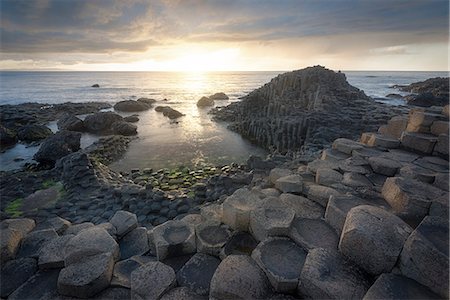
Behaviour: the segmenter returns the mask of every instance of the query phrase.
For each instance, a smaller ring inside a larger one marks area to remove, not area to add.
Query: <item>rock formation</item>
[[[406,92],[415,93],[404,97],[408,104],[410,105],[426,107],[437,106],[443,106],[449,104],[449,77],[437,77],[435,78],[431,78],[424,81],[416,82],[409,85],[403,86],[398,85],[394,87]]]

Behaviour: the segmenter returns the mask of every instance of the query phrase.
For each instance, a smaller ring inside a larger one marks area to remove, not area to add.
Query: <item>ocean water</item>
[[[16,104],[30,102],[50,103],[100,101],[114,103],[122,100],[148,97],[158,100],[157,105],[168,105],[186,114],[175,123],[152,110],[139,113],[138,132],[137,139],[132,142],[124,158],[110,166],[117,171],[149,167],[158,168],[182,165],[199,166],[206,164],[227,164],[232,162],[243,163],[251,154],[264,155],[265,151],[247,141],[237,134],[228,130],[225,124],[211,121],[211,117],[208,113],[209,108],[197,108],[196,103],[199,98],[218,92],[224,92],[231,98],[226,101],[216,101],[216,106],[223,106],[234,101],[239,101],[240,97],[268,82],[272,78],[283,72],[225,72],[203,73],[139,72],[0,72],[0,104]],[[405,94],[389,87],[395,84],[406,84],[438,76],[449,76],[446,72],[344,72],[350,84],[363,90],[378,101],[396,105],[405,104],[402,100],[386,99],[385,95],[392,93]],[[0,171],[20,168],[25,162],[30,162],[38,147],[20,144],[0,153]],[[100,137],[86,134],[82,138],[82,147],[87,146]],[[54,121],[47,126],[57,131]],[[98,83],[101,88],[90,88],[93,83]]]

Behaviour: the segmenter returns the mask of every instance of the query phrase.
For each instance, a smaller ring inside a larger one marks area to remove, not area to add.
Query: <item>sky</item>
[[[1,23],[0,34],[0,70],[155,71],[286,71],[320,64],[332,69],[347,70],[393,70],[448,71],[449,33],[449,0],[233,0],[208,1],[198,0],[0,0]]]

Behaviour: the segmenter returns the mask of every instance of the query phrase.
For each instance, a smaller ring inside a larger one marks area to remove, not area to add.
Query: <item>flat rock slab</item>
[[[394,160],[386,158],[380,157],[370,157],[368,160],[369,163],[374,172],[382,175],[389,176],[394,176],[402,166],[400,163]]]
[[[58,276],[61,270],[48,270],[44,271],[39,271],[31,277],[8,297],[8,299],[19,300],[49,299],[56,298],[57,294],[57,286]]]
[[[291,170],[287,169],[277,168],[275,168],[271,170],[269,174],[269,179],[272,184],[275,185],[276,181],[280,178],[286,176],[292,175],[293,174]]]
[[[137,255],[142,255],[146,253],[150,250],[147,233],[147,229],[144,227],[139,227],[134,229],[130,232],[123,236],[119,242],[120,252],[120,259],[123,260],[131,257]]]
[[[111,287],[104,290],[95,296],[93,299],[98,300],[118,300],[131,299],[131,293],[130,289],[126,288],[115,287]],[[60,299],[63,300],[65,299]]]
[[[410,163],[414,161],[420,157],[420,156],[415,153],[399,149],[390,149],[386,152],[384,152],[380,155],[383,157],[397,161],[402,162]]]
[[[76,235],[82,231],[82,230],[93,227],[94,225],[93,223],[89,222],[83,222],[85,223],[76,224],[69,227],[64,233],[65,234],[71,234]]]
[[[320,248],[310,250],[307,256],[301,272],[298,288],[299,295],[303,297],[315,299],[360,299],[363,297],[370,285],[369,279],[365,272],[359,268],[354,264],[336,251],[332,251]]]
[[[342,181],[342,174],[339,172],[329,168],[319,168],[316,173],[315,180],[316,183],[319,184],[326,186],[329,186],[333,184],[338,183]]]
[[[415,164],[424,168],[429,169],[436,172],[444,173],[448,173],[449,171],[449,164],[447,160],[438,157],[432,156],[427,156],[418,159],[413,162]]]
[[[199,295],[205,296],[209,295],[210,283],[213,276],[215,272],[221,261],[217,258],[213,256],[202,253],[197,253],[183,266],[177,274],[177,281],[179,286],[183,286],[187,287],[194,292]]]
[[[333,250],[337,250],[339,239],[334,229],[324,221],[320,219],[312,219],[296,218],[292,223],[290,230],[289,237],[305,249],[308,250],[316,248],[323,248]]]
[[[251,257],[244,255],[229,255],[220,264],[213,276],[210,286],[210,298],[225,299],[263,299],[269,295],[270,291],[270,284],[265,274]]]
[[[413,151],[424,154],[431,154],[438,139],[436,136],[429,134],[410,132],[404,132],[401,138],[401,142],[402,146]]]
[[[332,147],[334,149],[346,154],[351,155],[353,150],[358,150],[363,149],[364,145],[358,142],[349,139],[343,138],[338,138],[333,142]]]
[[[34,229],[35,227],[35,222],[33,219],[23,218],[18,218],[16,219],[9,219],[3,220],[0,224],[0,228],[3,229],[9,228],[10,229],[18,231],[24,236]]]
[[[338,234],[340,236],[348,213],[352,208],[361,205],[367,204],[368,203],[364,200],[355,196],[346,195],[344,196],[339,196],[335,197],[335,196],[330,197],[326,210],[325,215],[325,219],[327,223],[331,225]]]
[[[436,172],[432,170],[424,168],[414,164],[408,164],[404,166],[399,170],[399,175],[402,177],[414,179],[427,183],[431,183],[430,184],[434,182],[436,177]]]
[[[160,299],[161,300],[206,300],[209,298],[206,296],[201,296],[195,293],[188,288],[186,287],[179,287],[172,289],[163,295]]]
[[[250,213],[257,205],[260,201],[260,198],[254,193],[245,188],[242,188],[235,191],[231,196],[227,197],[223,204],[223,222],[228,225],[235,230],[240,230],[247,231],[248,229],[250,218]]]
[[[63,269],[61,271],[58,278],[58,292],[63,295],[82,298],[89,298],[108,287],[110,283],[112,275],[114,263],[114,258],[112,253],[103,253],[84,258],[82,261],[71,264]]]
[[[197,239],[196,243],[197,245],[197,251],[203,253],[216,256],[219,256],[222,248],[227,242],[231,236],[231,232],[227,226],[217,222],[210,221],[197,225],[195,230]]]
[[[31,257],[36,258],[39,256],[39,252],[42,246],[47,242],[58,237],[58,235],[54,229],[45,229],[43,230],[33,231],[26,236],[22,242],[20,249],[18,253],[18,257]]]
[[[334,149],[326,149],[322,151],[321,160],[336,161],[342,160],[346,159],[350,157],[350,155],[342,152],[338,150]]]
[[[265,239],[270,236],[288,236],[290,226],[295,216],[295,211],[289,207],[283,206],[266,206],[255,209],[251,212],[250,217],[250,230],[253,235],[257,240],[261,241]]]
[[[400,141],[396,138],[388,137],[390,136],[375,133],[371,133],[367,134],[366,132],[367,137],[362,137],[362,139],[365,139],[365,144],[366,144],[371,147],[378,147],[388,149],[398,148],[400,144]]]
[[[367,292],[363,299],[365,300],[386,299],[386,300],[405,299],[441,299],[441,297],[431,291],[426,287],[409,278],[399,275],[388,273],[384,273],[386,274],[381,274]]]
[[[156,249],[158,260],[162,260],[168,257],[180,256],[197,252],[196,251],[196,239],[194,226],[181,221],[169,221],[157,226],[153,230],[153,238]]]
[[[266,274],[271,284],[277,292],[292,292],[296,290],[301,270],[303,266],[307,253],[304,249],[300,247],[294,242],[288,238],[269,238],[259,244],[252,253],[252,257]]]
[[[301,193],[303,190],[303,180],[301,176],[299,175],[289,175],[287,176],[281,177],[275,181],[275,187],[279,190],[284,193]]]
[[[18,259],[9,261],[2,266],[0,278],[1,278],[0,293],[0,297],[6,298],[32,276],[37,272],[38,268],[36,260],[32,258],[20,258]]]
[[[345,172],[343,176],[342,184],[355,188],[362,187],[372,187],[373,185],[371,181],[364,175],[359,173],[353,172]]]
[[[60,268],[64,268],[64,249],[66,245],[69,241],[75,235],[63,235],[65,236],[60,236],[45,243],[40,250],[39,255],[38,264],[40,269]]]
[[[61,196],[61,189],[62,185],[59,184],[46,189],[39,190],[28,196],[23,200],[23,205],[24,211],[32,211],[36,209],[40,209],[44,207],[48,206],[56,202]]]
[[[397,261],[403,246],[410,233],[412,232],[412,228],[399,218],[381,208],[365,205],[352,208],[348,213],[340,239],[339,248],[340,252],[346,256],[369,273],[373,275],[377,275],[391,271]]]
[[[252,251],[255,249],[258,244],[256,240],[252,235],[247,232],[243,232],[235,231],[232,235],[228,241],[222,249],[220,254],[220,258],[223,259],[229,255],[251,255]]]
[[[71,226],[71,222],[60,217],[54,217],[49,219],[44,222],[40,223],[37,225],[35,230],[50,229],[54,229],[58,234],[62,234]]]
[[[428,287],[433,291],[443,297],[448,297],[449,289],[449,251],[448,247],[449,241],[449,226],[448,217],[444,218],[434,217],[426,217],[419,225],[409,237],[404,246],[400,258],[400,269],[403,275],[407,276]]]
[[[145,256],[135,256],[128,259],[118,262],[114,265],[113,274],[111,282],[111,286],[115,286],[124,287],[129,289],[131,286],[130,280],[132,272],[141,266],[149,262],[157,260],[153,257]]]
[[[66,267],[67,266],[75,262],[82,261],[86,257],[102,253],[112,253],[114,260],[118,260],[119,256],[119,246],[115,240],[111,237],[105,229],[96,226],[84,230],[69,240],[64,249],[65,256],[64,258]]]
[[[138,223],[136,215],[126,211],[117,211],[111,219],[110,222],[116,229],[116,234],[120,237],[124,236],[126,234],[132,230],[137,227]]]
[[[308,187],[306,191],[307,195],[307,198],[313,201],[314,201],[323,207],[326,207],[330,196],[339,196],[342,194],[336,190],[332,188],[314,184],[309,186]]]
[[[312,201],[307,198],[300,196],[288,193],[284,193],[280,195],[279,200],[281,203],[294,210],[296,216],[303,218],[322,218],[324,215],[324,211],[323,207],[316,203],[317,202]]]
[[[131,275],[131,299],[159,299],[161,296],[172,288],[176,286],[176,276],[174,270],[170,267],[160,262],[150,262],[133,271]]]

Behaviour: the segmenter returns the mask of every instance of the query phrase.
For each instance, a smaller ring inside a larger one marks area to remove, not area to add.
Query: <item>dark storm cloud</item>
[[[198,42],[219,41],[273,41],[282,39],[349,34],[380,33],[398,33],[397,44],[407,44],[421,39],[429,41],[445,41],[448,37],[448,2],[444,0],[403,1],[395,0],[350,1],[344,0],[243,1],[234,0],[224,1],[162,0],[158,1],[106,0],[35,0],[1,0],[1,50],[5,53],[83,52],[94,53],[121,51],[143,51],[153,45],[177,42],[181,40]]]

